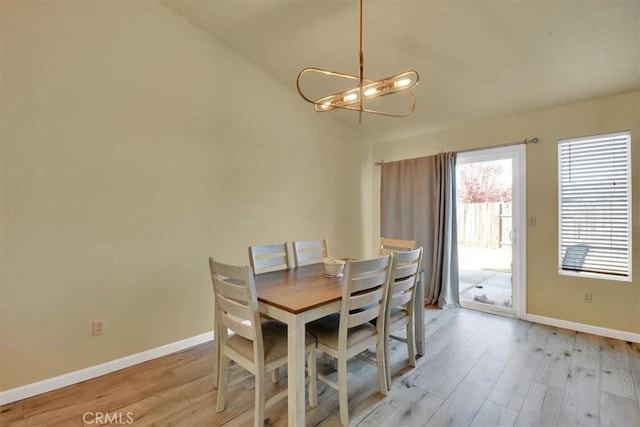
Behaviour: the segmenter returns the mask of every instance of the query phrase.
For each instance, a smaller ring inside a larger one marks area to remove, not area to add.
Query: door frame
[[[462,164],[505,159],[512,159],[512,223],[514,239],[512,243],[512,309],[508,311],[501,311],[491,310],[489,305],[473,304],[475,308],[487,308],[484,311],[513,316],[520,319],[526,319],[526,236],[527,232],[526,201],[526,146],[521,144],[502,147],[472,150],[457,154],[456,164]]]

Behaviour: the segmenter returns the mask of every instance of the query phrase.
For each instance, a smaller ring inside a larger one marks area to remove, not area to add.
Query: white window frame
[[[599,279],[604,280],[632,282],[632,234],[633,230],[632,225],[632,191],[631,148],[632,148],[630,131],[623,131],[611,133],[558,140],[558,271],[560,275]],[[562,245],[563,241],[562,216],[562,182],[561,178],[562,174],[561,144],[574,142],[600,139],[607,138],[615,138],[621,136],[626,136],[628,145],[627,168],[628,173],[627,178],[628,185],[627,194],[628,209],[627,216],[628,221],[627,225],[628,233],[628,252],[627,267],[628,275],[626,276],[598,272],[578,271],[563,269],[563,256]]]

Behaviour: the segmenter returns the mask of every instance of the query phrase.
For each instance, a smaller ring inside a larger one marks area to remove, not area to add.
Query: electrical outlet
[[[592,303],[592,292],[585,292],[583,295],[583,302],[586,303]]]
[[[103,335],[104,333],[104,320],[94,320],[92,323],[92,336],[96,336]]]

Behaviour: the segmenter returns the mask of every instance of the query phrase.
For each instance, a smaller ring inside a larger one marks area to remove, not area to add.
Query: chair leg
[[[378,378],[380,393],[385,396],[388,394],[388,390],[390,387],[390,382],[387,381],[387,377],[390,376],[390,370],[388,367],[389,363],[387,362],[388,352],[388,340],[384,340],[377,343],[376,348],[377,370],[378,374]]]
[[[307,365],[307,373],[310,379],[308,387],[308,394],[309,404],[312,408],[317,406],[317,366],[315,346],[309,350]]]
[[[254,423],[254,427],[264,427],[265,409],[266,402],[265,401],[265,380],[264,369],[262,369],[262,375],[260,375],[260,370],[258,370],[258,374],[255,377],[255,406]]]
[[[279,368],[275,368],[272,372],[272,383],[278,383],[280,378],[279,373]]]
[[[339,399],[340,419],[343,426],[349,426],[348,398],[347,379],[347,362],[346,357],[342,357],[337,359],[338,369],[338,385]]]
[[[384,335],[382,344],[383,348],[384,358],[384,367],[386,386],[387,390],[391,389],[391,372],[390,349],[390,343],[389,332],[387,331]],[[387,393],[382,393],[385,395]]]
[[[213,378],[214,388],[218,388],[219,380],[219,369],[221,354],[221,350],[220,341],[221,337],[219,332],[219,328],[217,326],[217,321],[214,327],[214,334],[213,349],[214,355]]]
[[[228,378],[228,359],[225,355],[221,354],[220,355],[218,374],[218,393],[216,411],[220,412],[224,410],[226,397]]]
[[[416,364],[416,359],[415,355],[416,355],[415,343],[414,322],[410,321],[407,325],[407,347],[409,358],[410,366],[415,368]]]

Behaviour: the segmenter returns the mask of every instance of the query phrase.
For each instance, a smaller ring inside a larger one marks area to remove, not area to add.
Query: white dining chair
[[[323,258],[329,257],[328,241],[326,238],[321,240],[294,241],[292,242],[295,265],[298,267],[323,262]]]
[[[394,339],[406,343],[410,366],[416,367],[415,329],[415,315],[414,311],[417,285],[419,281],[420,268],[422,259],[423,247],[410,251],[394,252],[391,276],[386,303],[384,335],[385,335],[384,345],[387,385],[391,390],[391,380],[390,345],[389,340]],[[392,334],[406,328],[406,338]]]
[[[254,275],[275,271],[284,270],[288,269],[290,257],[288,245],[284,242],[275,244],[261,245],[256,245],[248,247],[250,262]],[[276,384],[279,380],[279,369],[275,368],[272,372],[272,382]],[[262,319],[272,319],[266,315],[262,315]]]
[[[379,255],[387,255],[385,254],[401,251],[407,251],[416,249],[418,243],[414,240],[406,240],[389,238],[381,237],[379,247]]]
[[[250,263],[254,274],[259,274],[274,271],[289,269],[289,248],[285,241],[285,243],[280,243],[264,245],[249,246],[249,253]]]
[[[372,346],[376,346],[376,362],[380,394],[387,395],[387,389],[384,350],[384,312],[391,272],[391,266],[393,255],[389,254],[382,257],[348,262],[346,266],[340,312],[307,324],[307,330],[316,337],[318,349],[336,359],[338,375],[337,384],[324,375],[318,373],[318,379],[338,391],[341,423],[346,427],[349,422],[347,379],[347,361],[365,351]],[[369,322],[377,317],[378,321],[375,326]]]
[[[253,274],[248,266],[234,266],[221,263],[210,257],[209,261],[214,291],[216,323],[220,348],[218,356],[218,393],[216,411],[220,412],[225,409],[227,390],[229,379],[228,368],[229,358],[255,376],[255,395],[254,426],[264,427],[265,409],[287,396],[287,388],[265,400],[265,386],[266,372],[286,365],[288,356],[287,326],[281,322],[273,321],[261,322]],[[317,404],[316,341],[312,335],[307,333],[306,339],[307,367],[308,372],[307,381],[309,385],[309,405],[314,408]]]

